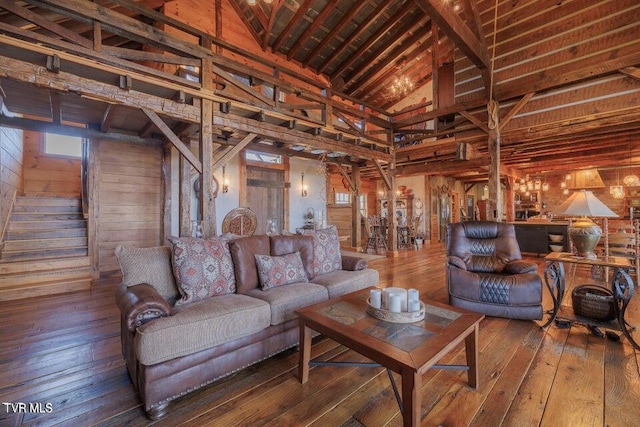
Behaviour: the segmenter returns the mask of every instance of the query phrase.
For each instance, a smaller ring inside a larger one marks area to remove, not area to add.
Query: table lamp
[[[602,229],[589,218],[592,217],[619,217],[603,203],[589,190],[580,190],[575,192],[554,211],[555,215],[575,216],[580,218],[573,222],[568,231],[570,237],[577,251],[577,256],[595,260],[596,256],[593,251],[599,240],[602,233]]]

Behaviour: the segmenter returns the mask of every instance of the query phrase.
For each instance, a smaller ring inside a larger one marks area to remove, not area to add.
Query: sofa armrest
[[[170,304],[159,294],[155,288],[147,284],[141,284],[128,287],[124,285],[120,285],[116,292],[116,302],[126,322],[129,331],[134,331],[137,327],[142,325],[155,318],[170,316],[172,308]]]
[[[447,265],[459,268],[463,270],[467,270],[467,268],[465,262],[460,258],[456,256],[447,256],[446,259]]]
[[[349,271],[357,271],[366,269],[368,266],[368,262],[364,259],[359,257],[346,255],[341,255],[342,261],[342,269]]]
[[[521,260],[517,260],[507,263],[504,271],[511,274],[533,273],[537,273],[537,264],[533,262]]]

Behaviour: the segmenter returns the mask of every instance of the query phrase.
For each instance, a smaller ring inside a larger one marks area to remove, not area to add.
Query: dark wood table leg
[[[299,318],[299,346],[300,344],[299,356],[298,377],[302,385],[308,381],[309,373],[309,365],[311,353],[311,348],[312,334],[310,329],[306,327],[304,319]]]
[[[478,352],[478,342],[479,324],[475,323],[473,331],[465,338],[465,345],[467,365],[469,367],[468,374],[468,380],[470,387],[477,388],[479,384],[478,359],[479,359]]]
[[[420,426],[421,418],[421,400],[422,376],[420,373],[413,370],[406,369],[402,373],[402,405],[403,425],[406,427],[413,427]]]

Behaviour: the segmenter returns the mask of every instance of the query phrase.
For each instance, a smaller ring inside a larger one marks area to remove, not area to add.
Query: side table
[[[592,259],[582,258],[566,252],[553,252],[545,257],[546,266],[544,272],[544,280],[553,302],[553,309],[546,312],[550,317],[541,328],[545,329],[557,319],[563,319],[571,322],[621,331],[624,335],[635,348],[640,350],[640,347],[632,337],[631,331],[636,330],[635,326],[629,325],[625,319],[625,312],[634,293],[634,283],[628,272],[632,265],[629,259],[621,257],[607,256]],[[617,312],[617,320],[605,322],[574,315],[571,310],[567,310],[562,306],[565,290],[566,281],[564,264],[595,266],[612,268],[614,272],[611,287]]]

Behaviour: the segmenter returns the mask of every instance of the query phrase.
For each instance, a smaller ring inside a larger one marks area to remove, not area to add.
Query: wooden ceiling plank
[[[225,153],[221,156],[213,161],[212,168],[213,171],[225,164],[232,158],[235,156],[257,137],[257,135],[253,133],[249,133],[236,144]]]
[[[243,23],[245,28],[247,29],[254,39],[259,45],[262,45],[264,40],[250,23],[246,21],[244,14],[237,1],[232,1],[228,2],[236,12],[237,16],[241,19]],[[268,36],[266,30],[264,30],[266,37]],[[218,43],[217,46],[221,46]]]
[[[430,21],[425,22],[419,16],[407,32],[410,35],[404,39],[400,39],[395,43],[380,46],[377,50],[371,53],[370,57],[375,59],[383,57],[387,51],[391,50],[383,59],[378,61],[373,67],[371,61],[365,61],[344,77],[346,87],[352,86],[359,87],[381,71],[390,66],[392,62],[399,60],[410,49],[431,31]],[[406,60],[410,61],[416,58],[407,55]],[[357,80],[353,81],[357,76]]]
[[[314,0],[303,0],[299,6],[296,12],[284,28],[280,33],[274,42],[271,47],[272,51],[277,52],[281,44],[284,40],[289,34],[292,28],[299,24],[311,6]]]
[[[201,161],[196,156],[178,137],[154,111],[142,107],[143,112],[149,119],[176,148],[201,175],[203,170]]]
[[[344,26],[352,20],[368,2],[360,1],[345,14],[337,25],[324,37],[322,39],[303,62],[303,66],[306,67],[308,66],[310,61],[316,57],[321,50],[343,30]]]
[[[93,49],[93,42],[90,40],[85,38],[74,32],[70,31],[64,27],[48,20],[39,15],[34,13],[25,7],[17,6],[13,1],[7,0],[0,0],[0,7],[20,17],[60,36],[70,41],[78,44],[86,48]]]
[[[287,59],[291,60],[302,46],[307,43],[310,37],[318,28],[323,23],[325,19],[331,12],[335,12],[335,7],[340,0],[329,0],[326,4],[322,11],[315,17],[313,21],[306,29],[303,33],[294,44],[291,48],[287,54]]]
[[[398,25],[402,20],[406,16],[410,13],[415,10],[414,3],[408,2],[384,23],[384,25],[379,26],[377,30],[360,45],[353,54],[349,55],[347,59],[340,64],[336,69],[331,72],[331,81],[340,75],[355,61],[363,56],[367,50],[377,42],[388,32],[394,27]]]
[[[337,48],[320,66],[316,71],[321,74],[326,68],[330,64],[349,46],[352,45],[356,38],[360,36],[364,32],[386,11],[389,5],[394,0],[383,0],[373,12],[367,17],[366,21],[359,25],[355,31],[343,42]]]
[[[440,0],[416,0],[415,2],[439,27],[472,62],[483,72],[491,70],[489,54],[484,43],[478,39],[465,23],[453,12],[453,3],[444,2]]]
[[[262,41],[262,47],[263,51],[266,51],[276,17],[278,12],[285,0],[275,0],[272,2],[270,14],[267,24],[267,26],[265,29],[265,34]]]
[[[509,111],[500,121],[499,126],[499,130],[502,131],[503,129],[516,114],[524,107],[535,94],[535,92],[529,92],[522,97]]]

